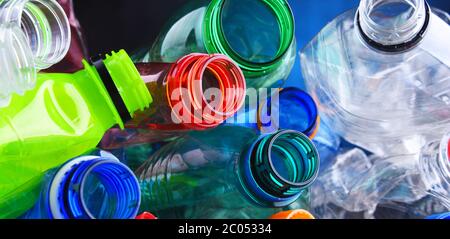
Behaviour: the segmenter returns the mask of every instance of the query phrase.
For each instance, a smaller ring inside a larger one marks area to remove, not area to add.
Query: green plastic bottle
[[[294,30],[294,18],[288,2],[284,0],[191,0],[185,6],[181,8],[167,24],[153,45],[142,49],[131,57],[136,62],[172,62],[183,56],[193,52],[210,53],[220,53],[228,56],[239,65],[245,76],[248,88],[256,88],[267,87],[286,79],[289,75],[295,61],[296,53],[296,46]],[[152,24],[142,24],[143,32],[147,26],[152,28]]]
[[[45,171],[60,165],[71,158],[78,156],[95,147],[108,129],[116,125],[123,127],[125,121],[131,118],[136,111],[145,109],[153,100],[133,63],[126,52],[122,50],[117,53],[106,55],[105,59],[91,64],[83,60],[84,69],[73,74],[38,74],[35,88],[21,96],[14,95],[9,106],[0,109],[0,218],[9,218],[18,216],[33,205],[39,194],[39,186]]]

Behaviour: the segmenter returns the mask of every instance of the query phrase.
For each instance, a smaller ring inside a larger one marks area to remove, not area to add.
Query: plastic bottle
[[[95,155],[81,156],[70,160],[57,169],[49,170],[45,175],[40,196],[34,207],[21,216],[22,219],[133,219],[136,217],[140,203],[140,191],[139,184],[132,171],[111,154],[103,151]]]
[[[11,97],[14,93],[22,95],[27,91],[34,87],[36,79],[36,70],[45,69],[60,61],[66,54],[69,48],[71,35],[68,20],[62,8],[54,0],[0,0],[0,80],[0,107],[7,106],[10,102]]]
[[[313,183],[318,173],[319,161],[317,151],[308,137],[296,131],[288,130],[279,131],[275,133],[259,136],[251,128],[222,126],[205,132],[193,132],[164,146],[135,172],[141,184],[142,197],[141,210],[153,211],[159,218],[266,218],[292,203],[300,197],[303,191]]]
[[[35,190],[47,170],[60,165],[69,159],[78,156],[95,147],[100,141],[104,133],[110,128],[116,125],[123,127],[123,122],[131,118],[134,113],[147,107],[151,102],[151,97],[129,56],[123,50],[106,56],[105,60],[95,62],[94,66],[83,61],[85,69],[73,74],[57,74],[43,73],[39,74],[35,88],[21,96],[16,95],[12,98],[12,102],[8,107],[0,108],[0,183],[0,218],[7,217],[15,217],[17,212],[30,208],[39,193]]]
[[[368,157],[363,151],[356,149],[347,152],[338,156],[335,164],[331,168],[320,175],[312,190],[312,199],[318,198],[318,200],[311,200],[313,207],[318,208],[330,203],[349,212],[365,212],[369,215],[373,215],[379,204],[385,207],[389,204],[391,208],[399,212],[403,212],[416,218],[423,218],[428,215],[450,209],[450,171],[449,150],[450,134],[447,134],[440,140],[429,143],[423,147],[420,154],[401,155],[384,158],[373,156]],[[323,197],[324,192],[329,192],[328,197]],[[315,215],[320,215],[319,211],[314,211]],[[438,204],[446,208],[437,207]]]
[[[248,86],[253,88],[268,87],[280,80],[285,80],[289,74],[296,57],[296,47],[294,35],[294,21],[292,13],[286,0],[192,0],[179,11],[167,24],[157,39],[151,47],[143,49],[132,57],[135,62],[152,62],[157,61],[172,62],[182,56],[193,52],[218,53],[225,54],[235,61],[244,72]]]
[[[248,104],[244,107],[232,118],[227,119],[225,124],[230,125],[236,125],[253,128],[263,133],[272,133],[282,129],[292,129],[303,133],[313,139],[319,129],[320,119],[316,105],[313,99],[306,92],[294,87],[287,87],[289,88],[276,89],[267,97],[267,91],[260,101],[254,100],[249,100]],[[255,97],[259,94],[255,91],[251,94]],[[246,95],[250,96],[249,90]]]
[[[446,47],[450,39],[449,15],[431,7],[423,0],[362,0],[358,9],[351,10],[338,17],[324,28],[301,52],[302,72],[306,81],[308,90],[319,105],[323,122],[333,127],[337,133],[343,136],[346,140],[381,156],[415,153],[427,142],[438,137],[450,123],[450,97],[447,91],[450,83],[448,79],[450,72],[450,48]]]
[[[83,69],[82,60],[88,57],[89,55],[87,47],[87,43],[84,34],[82,26],[78,20],[74,10],[73,0],[57,0],[65,12],[68,17],[71,31],[71,42],[69,50],[65,57],[61,61],[45,71],[47,72],[68,73],[72,73],[77,71]]]
[[[126,125],[127,131],[111,130],[105,135],[101,145],[102,149],[114,149],[137,144],[157,142],[173,138],[193,130],[203,130],[216,127],[239,110],[244,103],[246,87],[244,76],[238,66],[226,56],[218,54],[211,55],[194,53],[183,57],[173,63],[142,63],[136,64],[137,68],[145,82],[147,87],[153,98],[153,106],[147,110],[137,113],[133,120],[129,121]]]

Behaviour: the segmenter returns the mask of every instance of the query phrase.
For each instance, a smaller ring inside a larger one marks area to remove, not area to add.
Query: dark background
[[[124,49],[130,52],[137,49],[142,46],[146,46],[151,45],[161,30],[164,24],[176,11],[179,7],[190,0],[74,0],[75,12],[84,30],[90,53],[90,55],[96,55],[109,52],[113,50]],[[355,7],[359,4],[359,0],[327,0],[323,1],[313,0],[289,0],[296,19],[296,36],[299,50],[317,34],[325,25],[339,14],[351,8]],[[299,62],[297,62],[288,81],[288,85],[292,85],[303,87],[300,71]],[[450,0],[428,0],[431,6],[450,12]]]

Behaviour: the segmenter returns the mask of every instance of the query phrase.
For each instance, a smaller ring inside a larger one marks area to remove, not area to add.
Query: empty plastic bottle
[[[64,164],[59,168],[48,171],[45,176],[40,196],[34,207],[25,213],[21,218],[26,219],[133,219],[136,217],[140,203],[140,190],[138,181],[131,170],[111,154],[104,151],[100,151],[95,154],[74,158]]]
[[[115,149],[131,145],[146,143],[157,142],[170,139],[192,130],[203,130],[216,127],[239,110],[244,103],[246,87],[244,76],[238,66],[227,57],[219,54],[210,55],[194,53],[183,57],[173,63],[142,63],[136,64],[137,68],[146,84],[148,90],[153,98],[153,106],[147,110],[137,113],[133,120],[129,121],[125,126],[128,130],[122,131],[113,128],[105,136],[100,146],[104,149]]]
[[[273,89],[269,96],[267,92],[259,95],[262,99],[258,101],[256,100],[249,100],[248,104],[239,111],[233,118],[229,118],[225,123],[229,125],[236,125],[253,128],[263,133],[269,133],[278,131],[280,129],[290,129],[299,131],[313,139],[319,128],[320,120],[316,104],[312,98],[306,92],[294,87],[289,87],[282,89]],[[249,89],[246,94],[250,97],[257,98],[258,95],[256,91],[252,91],[252,97]]]
[[[35,190],[47,170],[58,166],[72,158],[78,156],[95,147],[100,141],[104,133],[110,128],[116,125],[123,126],[123,122],[131,118],[134,113],[147,107],[151,102],[151,97],[132,61],[123,50],[106,56],[105,60],[95,62],[93,66],[83,61],[85,69],[72,74],[39,73],[35,89],[26,92],[23,96],[15,95],[8,107],[0,108],[0,217],[15,217],[17,213],[30,208],[35,200],[39,193]]]
[[[326,171],[321,174],[313,188],[311,198],[316,200],[310,200],[316,209],[313,213],[320,215],[317,209],[331,203],[350,212],[365,212],[369,215],[373,215],[379,204],[391,204],[391,209],[396,202],[395,210],[406,212],[414,218],[423,218],[428,215],[450,209],[450,173],[449,146],[450,134],[446,134],[441,140],[431,142],[423,147],[420,154],[403,155],[381,158],[374,156],[369,157],[359,149],[354,149],[338,156],[336,162]],[[323,197],[324,192],[328,192],[328,197]],[[442,205],[440,208],[437,204]]]
[[[135,172],[141,184],[142,197],[141,210],[153,211],[158,218],[266,218],[292,203],[300,197],[303,191],[313,183],[318,172],[319,166],[319,159],[316,149],[308,137],[296,131],[284,130],[271,134],[259,136],[251,128],[222,126],[205,132],[193,132],[164,146]]]
[[[450,40],[450,18],[448,14],[430,7],[424,0],[361,0],[358,10],[351,10],[338,17],[324,28],[302,51],[301,56],[302,71],[309,91],[318,104],[322,119],[328,125],[332,125],[336,132],[349,141],[381,156],[415,153],[427,142],[436,138],[450,125],[450,96],[448,92],[450,69],[450,48],[446,46]]]
[[[144,48],[132,57],[135,62],[152,62],[157,61],[172,62],[184,55],[195,52],[216,53],[225,54],[235,61],[244,72],[249,87],[256,88],[272,86],[277,81],[286,79],[295,61],[296,53],[296,47],[294,35],[294,19],[290,8],[286,0],[192,0],[185,6],[168,23],[151,48]]]
[[[66,54],[69,48],[71,35],[67,17],[59,4],[52,0],[0,0],[0,107],[8,105],[13,93],[22,95],[27,91],[34,87],[36,79],[36,70],[45,69],[59,62]]]

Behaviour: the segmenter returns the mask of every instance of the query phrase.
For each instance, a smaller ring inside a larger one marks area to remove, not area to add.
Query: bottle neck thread
[[[248,152],[239,162],[239,171],[240,179],[247,196],[254,202],[262,206],[279,207],[287,206],[298,198],[304,189],[310,186],[315,180],[318,174],[319,166],[319,156],[315,147],[308,137],[300,132],[289,130],[285,130],[269,135],[261,136],[256,142],[252,144]]]
[[[56,173],[51,183],[49,193],[49,207],[53,218],[62,219],[133,219],[137,214],[140,203],[140,191],[138,182],[131,170],[121,163],[115,158],[109,158],[94,156],[84,156],[72,160],[63,165]]]
[[[21,28],[27,40],[27,44],[20,47],[30,49],[34,60],[34,66],[38,69],[46,69],[62,60],[69,50],[71,41],[71,35],[69,22],[65,13],[61,6],[55,0],[9,0],[0,2],[0,21],[4,24]]]
[[[356,16],[356,23],[361,37],[369,46],[381,51],[394,53],[406,51],[414,47],[420,43],[424,36],[430,20],[430,8],[425,0],[361,0]]]
[[[200,130],[215,127],[223,122],[228,118],[234,115],[242,106],[244,102],[246,86],[245,79],[239,67],[226,56],[219,54],[208,55],[206,54],[190,54],[180,59],[172,65],[166,78],[166,92],[169,105],[172,110],[172,119],[183,124],[188,128],[196,129]]]

